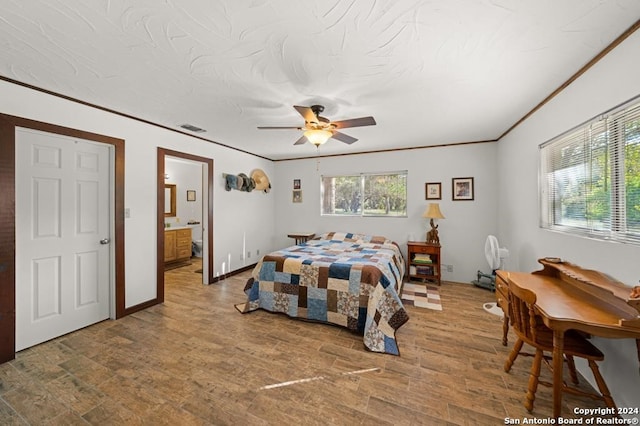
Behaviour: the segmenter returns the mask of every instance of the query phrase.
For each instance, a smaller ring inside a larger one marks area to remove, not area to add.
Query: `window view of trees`
[[[594,233],[606,238],[640,242],[640,103],[591,123],[542,147],[542,174],[545,178],[548,191],[542,206],[543,226],[565,230],[573,228],[581,232]],[[545,214],[550,220],[544,220]]]
[[[553,178],[555,193],[554,223],[557,225],[572,226],[593,229],[605,229],[610,209],[611,176],[608,158],[608,144],[604,132],[596,132],[590,130],[582,130],[569,139],[568,143],[557,147],[554,157]]]
[[[627,124],[625,129],[626,133],[625,137],[626,141],[625,148],[625,174],[626,216],[627,227],[629,231],[640,235],[640,118]]]
[[[352,176],[322,176],[322,215],[353,215],[376,216],[407,216],[407,188],[406,184],[407,172],[379,174],[364,174]]]
[[[357,215],[361,214],[362,196],[361,180],[360,176],[341,176],[337,177],[322,177],[323,209],[323,214],[336,214]]]

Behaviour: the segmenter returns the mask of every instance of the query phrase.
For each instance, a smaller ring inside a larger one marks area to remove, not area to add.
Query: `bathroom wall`
[[[176,217],[166,217],[164,223],[172,227],[179,226],[185,226],[192,222],[197,222],[197,225],[190,225],[192,228],[192,240],[202,240],[202,225],[203,221],[202,206],[202,167],[200,163],[178,158],[171,157],[167,157],[165,164],[166,184],[176,184]],[[195,201],[187,201],[187,190],[192,190],[196,191]]]

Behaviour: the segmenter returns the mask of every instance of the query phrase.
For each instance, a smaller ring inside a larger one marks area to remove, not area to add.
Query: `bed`
[[[400,355],[394,333],[409,319],[400,298],[400,294],[405,265],[401,252],[397,244],[383,237],[349,233],[330,232],[303,243],[265,255],[256,265],[244,289],[248,300],[235,306],[240,312],[246,313],[259,309],[286,314],[290,317],[342,326],[354,332],[362,334],[365,347],[372,351]]]

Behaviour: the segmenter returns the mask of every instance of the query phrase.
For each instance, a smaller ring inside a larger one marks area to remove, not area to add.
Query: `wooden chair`
[[[533,360],[524,405],[530,413],[533,409],[533,405],[538,385],[553,386],[550,382],[539,381],[541,365],[543,361],[551,369],[551,355],[544,354],[553,352],[553,331],[544,324],[540,316],[535,313],[536,294],[531,291],[520,287],[509,281],[509,314],[511,325],[518,338],[504,365],[504,371],[509,372],[518,355],[533,356]],[[589,392],[570,386],[564,381],[563,392],[585,396],[602,401],[616,412],[616,407],[596,362],[604,359],[603,353],[582,335],[572,330],[568,330],[565,334],[564,345],[564,355],[573,385],[579,384],[574,362],[574,356],[586,359],[592,371],[601,395]],[[521,351],[524,343],[535,348],[535,354],[531,354]]]

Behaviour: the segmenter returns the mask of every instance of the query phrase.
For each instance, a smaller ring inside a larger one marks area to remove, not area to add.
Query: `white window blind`
[[[606,113],[540,146],[540,189],[541,227],[595,238],[640,244],[640,101],[636,100]]]

